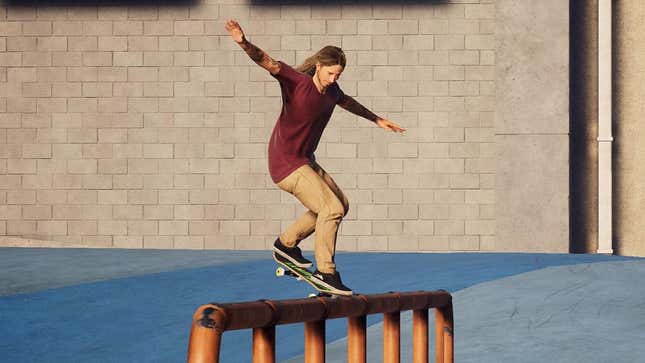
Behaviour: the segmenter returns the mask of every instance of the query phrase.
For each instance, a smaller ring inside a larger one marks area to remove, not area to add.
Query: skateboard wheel
[[[311,293],[307,296],[310,298],[314,298],[318,297],[318,295],[313,293]]]
[[[277,267],[275,272],[276,276],[280,277],[285,275],[286,273],[285,269],[281,267]]]

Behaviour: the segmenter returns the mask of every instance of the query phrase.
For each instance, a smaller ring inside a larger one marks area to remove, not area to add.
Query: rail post
[[[307,322],[305,324],[305,363],[325,363],[325,336],[326,332],[324,319],[319,321]]]
[[[357,317],[348,317],[348,362],[357,363],[366,363],[366,316],[364,315]]]
[[[400,363],[400,312],[384,313],[383,330],[383,363]]]
[[[454,360],[453,343],[453,331],[454,327],[453,316],[453,309],[452,302],[451,302],[445,306],[435,308],[436,330],[436,363],[452,363]]]
[[[193,317],[193,321],[189,340],[188,359],[188,363],[199,362],[209,362],[218,363],[221,341],[221,336],[224,331],[223,326],[223,314],[213,314],[219,310],[216,306],[206,305],[199,308],[195,313]]]
[[[253,329],[253,363],[275,363],[275,326],[268,326],[270,327],[256,328]]]
[[[413,363],[428,363],[429,358],[428,347],[428,309],[413,310]]]

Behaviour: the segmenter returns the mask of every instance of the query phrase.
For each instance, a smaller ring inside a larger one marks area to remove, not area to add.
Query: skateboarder
[[[332,289],[337,293],[351,294],[351,289],[344,285],[334,263],[337,230],[342,219],[348,212],[348,199],[330,176],[315,160],[314,152],[336,104],[353,113],[374,122],[378,126],[392,132],[405,132],[403,128],[395,123],[377,116],[349,96],[345,95],[337,83],[346,65],[346,59],[342,50],[334,46],[325,46],[295,69],[281,61],[275,61],[265,52],[247,40],[239,24],[233,20],[228,20],[225,27],[233,39],[255,63],[264,68],[280,83],[283,103],[282,110],[271,135],[268,148],[268,161],[271,178],[277,186],[295,196],[308,210],[277,238],[273,246],[275,258],[283,261],[287,260],[300,267],[308,268],[313,264],[303,256],[298,244],[316,230],[314,246],[317,270],[312,273],[317,282]]]

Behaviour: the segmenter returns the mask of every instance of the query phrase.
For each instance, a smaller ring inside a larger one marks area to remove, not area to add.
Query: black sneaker
[[[289,262],[299,267],[304,268],[308,268],[312,266],[312,262],[303,257],[301,249],[297,246],[292,248],[287,247],[282,244],[279,238],[274,242],[273,250],[274,252],[274,257],[277,261],[282,262]]]
[[[352,295],[353,293],[351,289],[343,284],[340,275],[337,271],[333,273],[324,273],[317,270],[312,274],[312,277],[316,283],[330,289],[332,293],[340,295]]]

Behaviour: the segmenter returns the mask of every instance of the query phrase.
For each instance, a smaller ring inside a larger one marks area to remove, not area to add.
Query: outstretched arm
[[[375,123],[382,128],[393,132],[397,132],[401,133],[407,131],[395,123],[388,120],[380,117],[376,115],[353,98],[347,95],[346,94],[344,98],[338,105],[352,113],[370,120]]]
[[[225,27],[233,39],[247,54],[254,62],[267,70],[272,74],[277,74],[280,69],[280,64],[274,60],[265,52],[248,41],[245,37],[239,23],[233,20],[228,20]]]

